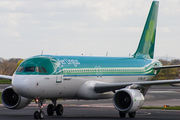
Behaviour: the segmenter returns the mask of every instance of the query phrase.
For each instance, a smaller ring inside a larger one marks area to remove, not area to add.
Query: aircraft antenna
[[[108,56],[108,52],[107,50],[106,56]]]
[[[42,49],[41,56],[43,56],[43,51]]]

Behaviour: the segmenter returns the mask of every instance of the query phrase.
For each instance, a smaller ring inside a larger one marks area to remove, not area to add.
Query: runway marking
[[[149,112],[146,112],[142,113],[137,114],[139,115],[151,115],[151,113]]]
[[[174,91],[148,91],[148,93],[178,93],[180,92]]]

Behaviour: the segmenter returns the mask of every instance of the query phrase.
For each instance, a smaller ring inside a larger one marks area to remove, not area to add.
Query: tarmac
[[[120,119],[119,116],[118,112],[114,107],[112,101],[112,99],[108,99],[106,100],[79,100],[81,101],[73,100],[65,100],[58,101],[58,104],[62,104],[64,107],[64,112],[63,116],[48,116],[46,111],[47,107],[47,105],[52,102],[51,101],[47,101],[44,105],[43,112],[44,110],[46,117],[43,119],[48,120],[54,120],[58,119],[65,120],[74,119],[72,120],[87,119],[103,120],[106,119]],[[146,100],[143,106],[158,106],[163,107],[164,105],[175,106],[180,106],[180,87],[162,86],[152,86],[149,90],[145,97]],[[135,118],[134,119],[138,120],[142,120],[146,119],[151,120],[179,120],[180,116],[180,111],[178,110],[149,110],[141,109],[139,110],[138,110]],[[37,110],[37,104],[36,104],[32,102],[29,106],[23,109],[17,110],[12,110],[5,108],[1,103],[0,106],[0,120],[12,120],[10,119],[17,120],[22,120],[26,119],[27,120],[34,119],[33,114],[35,113],[33,112]],[[8,85],[0,85],[0,89],[4,89],[5,86],[10,86]],[[127,116],[125,119],[129,118]],[[123,120],[122,117],[121,120]]]
[[[64,106],[64,114],[61,116],[52,115],[54,116],[48,116],[46,111],[46,107],[43,108],[46,116],[45,116],[44,120],[77,120],[81,119],[86,120],[92,120],[90,119],[97,120],[117,120],[121,119],[122,120],[129,119],[129,117],[127,115],[126,118],[120,118],[117,110],[113,107],[96,107],[78,106]],[[133,119],[138,120],[146,120],[144,119],[153,120],[179,120],[180,116],[180,111],[178,110],[151,110],[141,109],[136,112],[136,117]],[[37,109],[35,106],[29,106],[23,109],[19,110],[13,110],[7,109],[2,106],[0,106],[0,120],[30,120],[34,119],[33,114]]]

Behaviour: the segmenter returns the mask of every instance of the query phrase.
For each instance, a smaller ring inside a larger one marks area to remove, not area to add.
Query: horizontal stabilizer
[[[180,65],[169,65],[171,66],[166,66],[154,67],[154,70],[165,69],[172,68],[176,68],[180,67]]]

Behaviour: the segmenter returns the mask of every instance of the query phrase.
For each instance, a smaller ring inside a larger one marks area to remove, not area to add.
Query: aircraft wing
[[[169,65],[171,66],[166,66],[154,67],[154,70],[163,69],[171,68],[175,68],[180,67],[180,65]]]
[[[12,80],[12,76],[4,75],[0,75],[0,79],[3,79]]]
[[[132,82],[116,83],[98,83],[96,84],[94,89],[96,93],[101,93],[105,92],[112,91],[127,87],[127,86],[132,85],[138,85],[147,86],[156,85],[165,84],[169,84],[180,83],[180,79],[175,79],[177,80],[166,80],[150,81],[146,81],[136,82]]]

